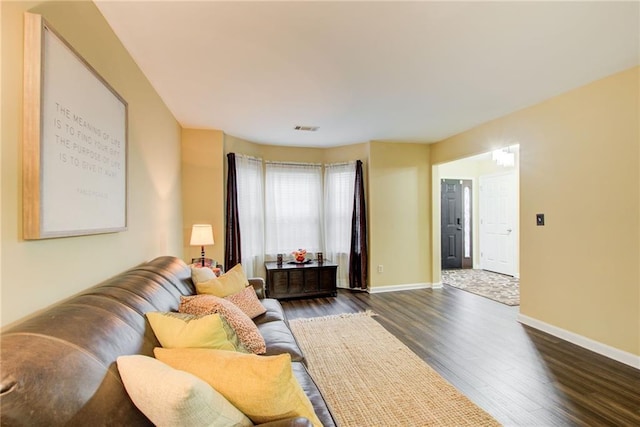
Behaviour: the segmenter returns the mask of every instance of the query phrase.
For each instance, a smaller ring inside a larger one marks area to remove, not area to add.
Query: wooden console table
[[[284,263],[278,266],[276,262],[266,262],[265,266],[267,274],[266,286],[267,290],[267,296],[271,298],[283,299],[288,298],[325,296],[337,296],[337,290],[336,281],[337,265],[326,260],[320,264],[315,261],[305,264],[294,264]]]

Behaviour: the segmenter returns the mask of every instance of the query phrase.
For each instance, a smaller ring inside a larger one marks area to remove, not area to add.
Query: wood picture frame
[[[23,155],[23,237],[27,240],[118,232],[127,230],[127,152],[128,104],[51,26],[40,14],[25,13]]]

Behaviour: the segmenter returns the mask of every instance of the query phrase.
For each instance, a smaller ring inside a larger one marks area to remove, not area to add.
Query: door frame
[[[432,165],[431,176],[432,227],[431,258],[432,273],[431,282],[431,287],[435,289],[443,287],[442,283],[441,266],[441,234],[440,201],[441,197],[440,190],[440,185],[441,179],[446,175],[441,175],[440,168],[441,165],[483,155],[491,154],[491,150],[475,154],[471,153],[458,158],[437,163]],[[515,170],[517,179],[517,193],[516,195],[518,202],[517,220],[520,221],[521,211],[519,188],[520,175],[521,171],[519,166],[521,162],[519,153]],[[519,277],[519,268],[520,262],[518,249],[518,256],[516,259],[516,269],[517,273],[515,277]],[[474,183],[474,189],[477,189],[477,178],[467,175],[464,179],[471,179]],[[519,226],[516,238],[516,248],[519,248]],[[478,264],[474,264],[474,268],[479,268],[479,260]],[[475,255],[480,254],[476,247]],[[478,208],[474,211],[478,214]],[[477,232],[478,227],[474,228]],[[477,196],[477,190],[473,190],[475,191]],[[474,218],[478,216],[474,214]],[[477,246],[477,238],[475,241]],[[478,198],[476,195],[476,202]]]
[[[460,241],[459,255],[460,261],[460,267],[450,267],[455,268],[469,269],[474,267],[474,254],[475,256],[474,246],[475,240],[473,236],[475,231],[474,222],[475,208],[474,210],[475,197],[473,193],[475,189],[474,183],[474,179],[468,178],[457,178],[440,178],[440,187],[441,213],[440,217],[441,237],[441,268],[444,268],[445,261],[442,255],[442,250],[445,246],[445,238],[442,234],[444,228],[442,210],[442,187],[446,181],[457,181],[456,184],[460,186],[460,190],[458,194],[461,212],[459,220]],[[464,194],[467,187],[469,190],[469,204],[465,204]],[[467,223],[465,215],[465,207],[469,207],[469,222]],[[468,254],[465,254],[465,250],[468,244]]]

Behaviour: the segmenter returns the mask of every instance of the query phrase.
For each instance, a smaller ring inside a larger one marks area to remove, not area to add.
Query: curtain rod
[[[320,163],[316,163],[296,162],[292,162],[272,161],[266,160],[265,163],[268,164],[278,165],[293,166],[322,166],[322,164]]]
[[[271,161],[268,160],[264,162],[270,164],[285,165],[302,166],[307,165],[328,167],[333,166],[341,166],[355,164],[358,160],[353,160],[349,161],[333,163],[328,163],[324,164],[320,163],[316,163],[294,162]]]
[[[262,158],[251,156],[243,154],[236,154],[236,157],[240,157],[245,158],[251,160],[259,161],[262,162],[263,160]]]
[[[326,166],[342,166],[354,164],[356,163],[356,160],[353,160],[349,161],[334,163],[330,163],[324,165]]]
[[[329,167],[334,166],[342,166],[346,165],[355,164],[358,160],[353,160],[341,162],[324,164],[320,163],[292,162],[277,161],[265,160],[261,158],[244,154],[240,154],[234,153],[237,157],[241,157],[246,159],[263,162],[267,164],[281,165],[304,166],[304,165]]]

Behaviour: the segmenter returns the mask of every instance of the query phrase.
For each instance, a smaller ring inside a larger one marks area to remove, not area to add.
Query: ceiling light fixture
[[[511,147],[495,150],[492,153],[492,159],[499,165],[505,167],[513,167],[515,164],[515,154],[511,151]]]

